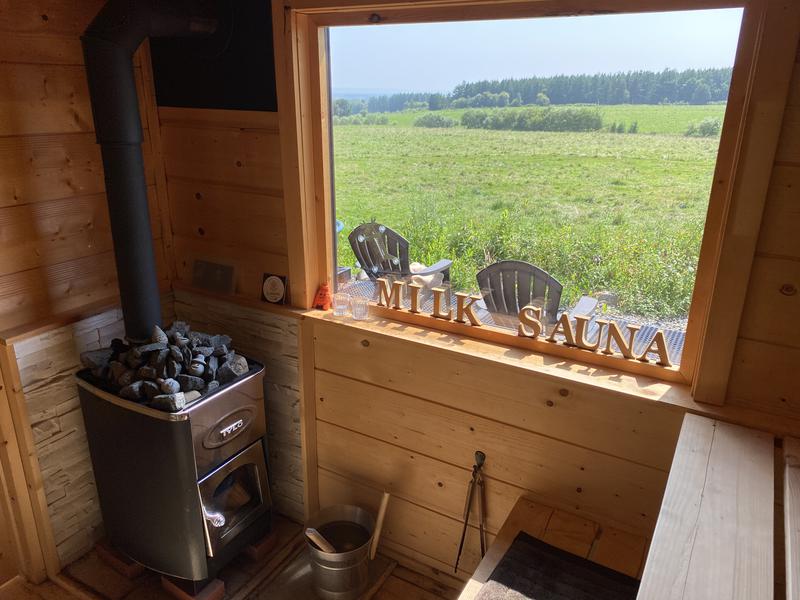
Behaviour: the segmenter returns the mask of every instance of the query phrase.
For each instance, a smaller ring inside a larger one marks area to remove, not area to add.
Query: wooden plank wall
[[[101,301],[114,299],[118,294],[99,149],[96,143],[79,36],[104,0],[32,0],[28,2],[0,2],[0,196],[0,330],[18,326]],[[137,58],[136,73],[139,83],[145,141],[144,148],[156,253],[163,285],[167,286],[167,264],[159,219],[161,201],[156,189],[154,152],[147,107],[153,104],[148,88],[149,72]]]
[[[243,307],[178,289],[175,293],[175,310],[177,317],[190,323],[194,328],[211,333],[223,332],[233,337],[233,348],[265,364],[265,396],[267,412],[269,451],[269,470],[272,500],[277,511],[300,522],[304,521],[304,487],[300,435],[300,400],[298,362],[298,323],[296,318]]]
[[[32,448],[28,449],[33,471],[37,474],[30,484],[34,502],[40,502],[50,521],[53,541],[61,566],[68,564],[88,551],[102,534],[102,524],[78,394],[73,375],[80,366],[79,356],[82,351],[109,346],[112,338],[125,336],[121,310],[116,308],[78,322],[45,332],[14,344],[12,351],[16,359],[15,390],[24,404],[30,428]],[[161,297],[164,322],[170,322],[174,319],[172,294]]]
[[[800,363],[800,235],[800,107],[800,48],[798,55],[770,186],[753,267],[728,389],[728,403],[779,414],[800,416],[800,387],[797,383],[797,367]]]
[[[259,300],[264,273],[288,275],[288,266],[277,113],[245,111],[187,109],[160,107],[159,112],[163,142],[163,154],[167,183],[176,262],[176,279],[181,282],[191,285],[194,261],[200,259],[233,266],[235,271],[235,295]]]
[[[608,392],[603,398],[588,386],[568,385],[532,371],[332,322],[308,319],[303,326],[313,326],[315,379],[314,401],[320,505],[349,501],[376,507],[382,488],[393,493],[384,533],[387,549],[445,571],[451,571],[460,533],[460,522],[475,449],[486,452],[487,518],[490,537],[496,533],[519,496],[527,495],[546,505],[564,509],[610,526],[649,537],[653,531],[682,418],[681,412]],[[460,575],[466,578],[479,561],[478,536],[470,529]]]

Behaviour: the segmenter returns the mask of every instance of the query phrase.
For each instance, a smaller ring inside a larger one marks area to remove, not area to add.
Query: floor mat
[[[488,581],[482,588],[474,600],[635,600],[639,586],[638,580],[554,547],[524,533],[520,533],[493,572]]]

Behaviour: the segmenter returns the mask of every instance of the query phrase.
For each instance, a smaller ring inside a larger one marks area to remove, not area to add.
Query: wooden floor
[[[3,585],[0,589],[0,600],[70,600],[77,599],[77,597],[67,592],[52,582],[47,582],[40,585],[32,585],[24,581],[20,578],[16,578]]]
[[[160,587],[160,578],[152,573],[146,573],[133,580],[127,579],[106,565],[95,552],[91,552],[62,571],[62,582],[77,593],[72,593],[52,582],[32,586],[18,578],[0,588],[0,600],[174,600]],[[279,539],[275,550],[262,561],[256,562],[243,558],[237,559],[219,574],[226,586],[226,600],[244,600],[259,596],[258,592],[266,582],[275,579],[304,545],[300,525],[282,519],[276,522],[276,531]],[[458,591],[408,569],[397,566],[373,595],[372,600],[454,600],[460,595]]]
[[[425,576],[400,566],[397,566],[371,600],[434,600],[439,599],[456,600],[459,594],[459,590],[445,586]]]
[[[454,600],[458,598],[459,591],[445,586],[429,578],[399,566],[397,566],[371,600]],[[82,600],[77,596],[72,594],[50,581],[40,585],[32,585],[16,579],[0,589],[0,600]],[[155,599],[168,598],[158,590],[148,586],[148,588],[140,588],[137,592],[134,588],[129,598]],[[96,595],[97,598],[110,598],[104,595]]]

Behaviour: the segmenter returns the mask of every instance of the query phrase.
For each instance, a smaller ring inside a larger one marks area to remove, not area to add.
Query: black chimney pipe
[[[154,325],[161,325],[161,309],[148,206],[146,181],[143,166],[141,121],[133,65],[133,54],[146,37],[173,37],[212,34],[216,29],[217,21],[209,17],[202,4],[192,0],[167,2],[155,0],[108,0],[81,37],[84,54],[97,141],[101,146],[107,197],[126,335],[130,340],[144,340],[150,337]]]

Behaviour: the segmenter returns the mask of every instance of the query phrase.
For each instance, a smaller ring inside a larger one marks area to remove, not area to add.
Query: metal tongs
[[[485,555],[486,550],[485,529],[485,500],[484,485],[482,469],[486,459],[486,455],[481,451],[475,451],[475,463],[473,466],[471,482],[469,482],[464,512],[464,520],[460,542],[454,568],[454,572],[458,573],[458,566],[462,553],[469,521],[469,516],[471,511],[473,498],[476,494],[476,486],[477,488],[477,495],[481,557]]]

